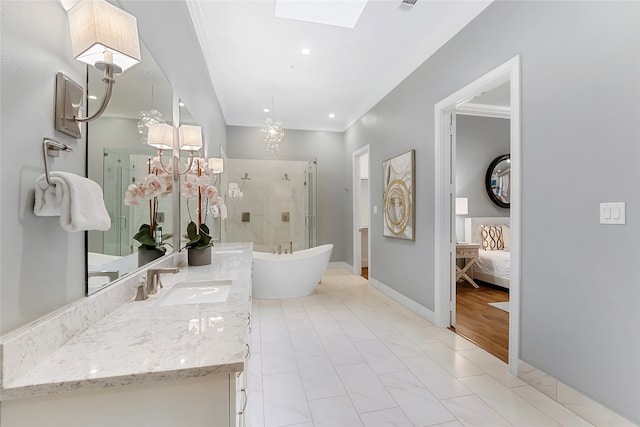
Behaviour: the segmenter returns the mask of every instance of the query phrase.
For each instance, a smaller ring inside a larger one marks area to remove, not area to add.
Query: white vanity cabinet
[[[0,427],[244,427],[247,402],[247,379],[246,370],[250,352],[248,341],[251,325],[251,244],[228,245],[217,246],[211,266],[180,267],[180,273],[165,276],[164,287],[153,299],[128,302],[68,341],[22,373],[8,368],[7,360],[17,360],[23,345],[13,345],[8,353],[4,342],[3,384],[0,393]],[[175,286],[204,281],[230,282],[226,299],[220,302],[194,302],[176,305],[166,304],[163,298]],[[26,329],[20,342],[29,343],[33,332]],[[54,332],[60,323],[56,320],[50,328]]]
[[[159,427],[209,427],[236,426],[238,421],[235,399],[237,384],[237,373],[211,375],[204,378],[177,380],[114,387],[106,389],[84,390],[47,396],[11,400],[2,402],[0,420],[1,427],[110,427],[120,426]]]

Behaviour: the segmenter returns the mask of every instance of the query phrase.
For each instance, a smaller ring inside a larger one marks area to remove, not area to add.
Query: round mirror
[[[491,200],[498,206],[504,208],[510,208],[510,154],[505,154],[494,159],[489,166],[486,174],[485,183],[487,192]]]

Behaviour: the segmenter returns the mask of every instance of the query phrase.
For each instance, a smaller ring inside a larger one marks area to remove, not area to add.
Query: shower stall
[[[224,195],[227,208],[227,218],[221,222],[221,241],[226,242],[253,242],[255,251],[267,252],[278,251],[284,252],[291,244],[294,251],[316,246],[316,191],[317,161],[254,160],[235,159],[227,159],[219,190]]]

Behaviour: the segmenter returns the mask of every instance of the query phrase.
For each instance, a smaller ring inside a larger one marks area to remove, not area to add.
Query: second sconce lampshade
[[[200,126],[184,125],[179,126],[179,133],[180,149],[183,150],[193,151],[197,151],[201,149],[203,145],[202,131]]]

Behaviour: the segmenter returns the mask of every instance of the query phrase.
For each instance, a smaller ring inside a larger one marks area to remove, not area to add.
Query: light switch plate
[[[378,212],[378,208],[375,204],[373,207],[373,214],[377,214]]]
[[[613,202],[611,203],[600,203],[600,224],[625,224],[625,202]]]

